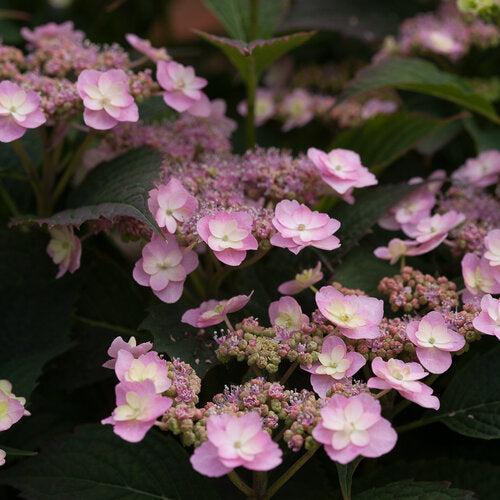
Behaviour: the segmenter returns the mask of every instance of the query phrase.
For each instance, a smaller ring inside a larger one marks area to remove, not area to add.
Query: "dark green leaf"
[[[14,223],[29,222],[53,225],[73,225],[78,226],[87,221],[102,218],[112,219],[119,216],[130,216],[156,229],[156,224],[147,207],[148,192],[160,174],[161,156],[159,152],[146,148],[141,148],[126,153],[115,159],[97,166],[89,175],[82,184],[70,197],[68,201],[70,208],[47,218],[27,217],[17,219]]]
[[[139,104],[139,113],[141,122],[149,124],[150,123],[166,122],[174,119],[178,114],[171,108],[164,103],[163,98],[164,97],[156,95],[148,98]]]
[[[472,118],[468,118],[464,120],[465,128],[474,141],[478,153],[485,150],[494,149],[500,149],[500,128],[498,127],[487,128],[487,129],[479,127],[476,121]]]
[[[199,376],[203,377],[208,370],[218,362],[214,354],[216,346],[211,333],[212,329],[208,328],[204,334],[190,326],[181,322],[182,314],[189,308],[184,303],[178,303],[174,305],[158,304],[150,308],[148,315],[139,328],[150,332],[153,336],[155,349],[172,357],[176,357],[189,364],[194,368]]]
[[[8,456],[33,456],[37,455],[37,452],[33,451],[26,450],[22,450],[5,446],[1,444],[0,445],[0,449],[4,450]]]
[[[495,122],[500,124],[500,119],[491,103],[475,92],[466,81],[453,74],[442,71],[432,63],[416,58],[406,58],[394,57],[362,69],[342,93],[339,98],[339,102],[361,93],[387,87],[392,87],[402,90],[412,91],[429,95],[450,101],[462,107],[480,114]]]
[[[209,500],[218,498],[209,481],[194,471],[188,462],[188,455],[172,437],[163,435],[159,432],[151,431],[142,442],[135,444],[126,443],[112,433],[110,428],[97,425],[89,425],[80,428],[74,433],[49,445],[36,457],[24,461],[7,470],[0,472],[0,482],[11,485],[21,490],[23,497],[29,500],[73,500],[77,499],[94,500],[145,500],[149,499],[168,500],[205,499]]]
[[[421,154],[429,156],[434,154],[441,149],[460,133],[463,128],[463,123],[459,120],[453,120],[445,122],[440,126],[433,130],[433,132],[427,135],[420,140],[416,146],[416,150]]]
[[[458,499],[465,500],[474,498],[474,494],[468,491],[451,488],[449,483],[443,482],[416,482],[411,480],[407,480],[368,490],[367,490],[353,497],[354,500],[437,500]]]
[[[249,43],[217,36],[199,31],[197,33],[204,39],[218,48],[224,53],[238,70],[245,82],[249,82],[253,78],[259,79],[263,71],[278,59],[290,51],[308,41],[314,34],[314,32],[308,32],[296,33],[282,37],[265,40],[256,40]]]
[[[349,463],[344,465],[336,462],[335,465],[336,465],[339,482],[343,498],[351,498],[351,494],[353,477],[355,471],[362,459],[362,457],[358,457]]]

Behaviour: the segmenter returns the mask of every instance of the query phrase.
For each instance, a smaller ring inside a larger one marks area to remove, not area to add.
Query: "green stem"
[[[318,449],[319,448],[318,444],[312,447],[305,453],[283,474],[274,482],[268,490],[267,494],[265,497],[266,500],[269,500],[295,473],[299,471],[302,466],[305,465]]]
[[[398,427],[395,429],[398,434],[405,432],[431,424],[438,421],[442,420],[443,415],[435,415],[428,418],[423,418],[409,423]]]
[[[5,188],[2,182],[0,180],[0,197],[3,201],[13,216],[19,216],[20,212],[14,200]]]
[[[247,98],[246,132],[246,146],[248,150],[254,147],[256,143],[255,109],[256,92],[257,84],[257,77],[255,67],[255,62],[251,56],[249,59],[249,69],[248,78],[246,82]]]
[[[81,323],[105,329],[119,333],[127,335],[133,336],[137,335],[137,331],[119,325],[115,325],[107,322],[96,320],[89,318],[83,317],[76,315],[72,315],[72,319],[73,319]]]
[[[14,151],[18,157],[20,161],[23,168],[27,174],[30,183],[33,191],[36,197],[37,201],[38,208],[40,208],[40,190],[38,174],[37,175],[36,169],[33,163],[21,142],[22,141],[17,140],[12,142],[11,145]]]
[[[379,399],[381,398],[392,390],[392,389],[389,388],[381,391],[374,396],[375,399]]]
[[[319,291],[315,286],[311,285],[310,284],[309,289],[313,291],[312,292],[316,294],[316,293],[320,292]]]
[[[248,497],[252,497],[253,495],[253,491],[241,478],[234,470],[227,474],[228,479],[229,478],[236,488],[240,490],[244,495]]]
[[[254,471],[253,474],[253,487],[254,497],[258,500],[264,499],[267,487],[268,479],[267,472]]]
[[[281,378],[279,382],[282,385],[284,385],[293,373],[299,364],[299,362],[297,361],[293,362],[286,371]]]

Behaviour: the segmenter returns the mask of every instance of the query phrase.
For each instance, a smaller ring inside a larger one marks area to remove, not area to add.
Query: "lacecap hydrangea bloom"
[[[495,335],[500,341],[500,300],[494,298],[489,294],[487,294],[482,297],[480,307],[481,307],[481,311],[477,317],[473,321],[473,326],[480,332],[487,335]]]

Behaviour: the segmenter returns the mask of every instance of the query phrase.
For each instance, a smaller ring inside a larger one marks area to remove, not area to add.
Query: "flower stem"
[[[35,194],[37,201],[38,208],[40,208],[40,190],[38,174],[37,175],[36,169],[32,161],[20,140],[16,140],[11,143],[12,148],[19,159],[23,168],[27,174],[30,183],[34,194]]]
[[[96,327],[97,327],[123,334],[133,336],[137,335],[137,331],[119,325],[115,325],[110,323],[80,316],[76,315],[72,315],[71,318],[81,323]]]
[[[237,489],[239,489],[245,496],[249,497],[253,497],[253,491],[241,478],[234,470],[227,474],[227,476]]]
[[[298,472],[303,465],[312,457],[319,447],[320,446],[316,445],[312,447],[297,460],[287,471],[274,482],[268,490],[264,500],[268,500],[274,496],[279,489],[297,472]]]
[[[316,294],[317,293],[319,292],[317,288],[315,286],[311,285],[310,284],[309,288],[312,292]]]
[[[254,498],[259,500],[264,499],[267,487],[268,477],[266,472],[255,471],[253,474],[253,488]]]
[[[6,189],[1,181],[0,182],[0,199],[2,199],[5,205],[14,217],[15,216],[19,216],[20,214],[19,210],[14,200]]]
[[[284,385],[293,373],[299,364],[299,363],[300,362],[296,361],[292,363],[286,371],[281,378],[279,382],[280,384]]]
[[[255,111],[255,105],[257,81],[257,77],[255,68],[255,64],[252,58],[250,56],[248,79],[246,80],[247,100],[246,132],[246,146],[248,150],[254,147],[256,142]]]
[[[383,397],[385,395],[391,391],[391,389],[390,388],[381,391],[375,395],[374,396],[375,399],[379,399]]]

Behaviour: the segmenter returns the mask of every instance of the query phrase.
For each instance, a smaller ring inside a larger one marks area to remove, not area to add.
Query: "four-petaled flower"
[[[272,302],[269,306],[268,311],[270,319],[272,325],[291,332],[301,330],[301,328],[309,323],[309,319],[307,315],[303,314],[300,304],[293,298],[288,296],[284,296],[277,301]]]

